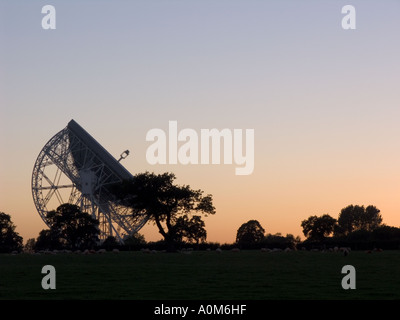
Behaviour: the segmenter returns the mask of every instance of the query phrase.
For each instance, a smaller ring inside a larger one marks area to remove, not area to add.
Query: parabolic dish
[[[63,203],[77,204],[81,209],[99,220],[100,224],[101,238],[104,239],[109,236],[115,236],[120,240],[140,230],[147,221],[147,216],[132,216],[131,210],[118,201],[111,191],[111,186],[124,180],[133,179],[132,174],[127,170],[103,147],[85,130],[75,121],[71,120],[65,128],[59,132],[48,141],[39,154],[35,163],[32,176],[32,192],[35,205],[39,214],[48,226],[46,216],[49,211],[54,210]]]

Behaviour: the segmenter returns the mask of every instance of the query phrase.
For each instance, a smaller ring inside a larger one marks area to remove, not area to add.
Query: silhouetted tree
[[[263,240],[265,231],[257,220],[250,220],[247,222],[242,224],[237,231],[236,242],[239,245],[243,245],[247,246],[249,245],[253,245],[262,241]]]
[[[390,241],[397,240],[398,244],[398,248],[400,248],[400,228],[398,228],[391,226],[383,225],[373,230],[372,234],[373,234],[374,239],[379,240]]]
[[[157,225],[159,233],[162,235],[170,251],[174,250],[175,244],[181,235],[181,230],[175,225],[179,221],[180,225],[182,221],[177,219],[182,216],[194,213],[200,213],[206,215],[215,213],[215,209],[212,202],[212,196],[209,194],[204,196],[202,190],[192,190],[189,185],[178,186],[173,183],[177,176],[172,173],[157,174],[146,172],[134,176],[133,180],[124,181],[120,184],[117,184],[112,188],[114,193],[121,203],[131,208],[133,217],[141,217],[146,216]]]
[[[120,246],[119,242],[117,240],[114,236],[108,236],[104,241],[102,244],[102,247],[107,250],[109,251],[116,248]]]
[[[99,224],[98,220],[91,217],[88,213],[82,212],[78,206],[71,204],[63,204],[58,207],[57,210],[48,212],[46,217],[51,227],[49,236],[53,238],[58,238],[63,246],[73,249],[91,247],[95,246],[98,240],[99,230],[98,226]]]
[[[30,240],[29,238],[24,246],[24,252],[31,252],[31,253],[35,251],[36,241],[34,238],[30,238]]]
[[[11,216],[3,212],[0,212],[0,252],[7,253],[5,252],[20,251],[22,248],[23,239],[15,230],[16,228],[11,219]]]
[[[319,217],[315,216],[311,216],[307,219],[302,221],[301,225],[303,229],[303,233],[309,240],[318,241],[322,241],[332,233],[333,233],[336,224],[336,220],[327,214],[326,214]]]
[[[283,237],[281,233],[277,233],[275,234],[267,234],[262,241],[262,245],[265,247],[270,248],[278,248],[283,249],[288,248],[295,249],[297,245],[297,244],[301,242],[301,240],[299,236],[295,237],[291,234],[286,234],[288,235],[284,236]]]
[[[137,232],[124,239],[124,246],[129,250],[135,249],[139,249],[143,248],[146,244],[146,241],[144,235],[141,234]]]
[[[375,207],[371,205],[367,207],[356,205],[349,205],[341,210],[338,219],[338,224],[335,230],[335,235],[347,235],[352,232],[359,230],[372,231],[380,226],[382,222],[382,218],[380,214],[380,210]]]
[[[182,240],[184,239],[190,243],[196,243],[197,245],[201,242],[206,241],[207,235],[204,222],[200,216],[195,215],[190,218],[186,215],[185,215],[178,218],[174,226],[176,230],[177,237],[181,239],[178,240]]]
[[[35,245],[34,247],[35,251],[46,250],[57,250],[62,249],[63,246],[60,239],[58,232],[51,229],[44,229],[40,231],[39,235],[36,240]]]

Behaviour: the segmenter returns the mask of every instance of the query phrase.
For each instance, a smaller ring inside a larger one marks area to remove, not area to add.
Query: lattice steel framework
[[[49,226],[46,216],[50,210],[54,210],[60,205],[64,203],[76,204],[85,212],[90,214],[100,222],[100,238],[104,239],[109,236],[115,236],[121,241],[125,236],[129,236],[141,229],[147,221],[147,216],[132,216],[130,209],[120,203],[110,191],[110,186],[123,180],[133,178],[131,174],[94,139],[72,119],[66,127],[50,139],[40,152],[35,163],[32,176],[32,189],[33,199],[38,212],[45,223]]]

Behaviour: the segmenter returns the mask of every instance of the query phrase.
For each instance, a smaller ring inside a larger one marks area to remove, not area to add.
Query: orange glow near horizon
[[[321,178],[311,180],[300,188],[294,181],[291,185],[289,179],[286,184],[283,178],[278,181],[274,180],[260,182],[254,177],[239,178],[233,175],[229,180],[232,168],[225,168],[226,173],[223,178],[212,181],[206,181],[204,174],[196,178],[184,179],[185,175],[181,171],[178,177],[177,184],[189,184],[194,188],[199,188],[208,193],[212,194],[217,213],[204,218],[208,235],[207,242],[231,243],[235,241],[236,232],[241,224],[251,219],[257,219],[268,233],[292,234],[304,238],[300,225],[301,221],[312,215],[321,215],[327,213],[336,219],[341,209],[350,204],[369,205],[375,205],[381,212],[384,224],[400,227],[399,213],[400,209],[400,202],[397,196],[397,191],[400,187],[398,177],[392,176],[377,184],[368,183],[368,179],[349,179],[343,184],[342,179],[333,185],[334,180],[318,182]],[[1,200],[2,206],[1,210],[11,215],[17,231],[25,239],[36,238],[41,230],[47,227],[36,212],[30,192],[29,185],[25,182],[25,188],[20,189],[21,181],[8,182],[8,192],[11,196]],[[147,241],[156,241],[162,239],[157,229],[152,223],[148,223],[140,232],[144,235]],[[207,166],[198,170],[202,172],[207,171]],[[350,180],[357,181],[350,184]],[[187,166],[185,170],[191,170]]]

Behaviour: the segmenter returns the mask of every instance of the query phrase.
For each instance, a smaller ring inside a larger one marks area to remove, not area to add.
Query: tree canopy
[[[264,235],[265,231],[259,222],[260,221],[254,220],[250,220],[247,222],[242,224],[237,231],[236,242],[237,244],[242,245],[250,245],[255,244],[260,242],[264,239]]]
[[[215,209],[212,202],[212,195],[208,194],[204,195],[202,190],[194,190],[188,185],[175,185],[176,176],[172,173],[157,174],[146,172],[135,175],[133,179],[124,181],[122,183],[114,185],[113,192],[120,201],[125,205],[131,208],[133,217],[147,216],[157,227],[159,232],[172,249],[174,243],[185,237],[189,240],[197,240],[205,239],[206,235],[204,227],[204,223],[199,216],[194,216],[190,219],[187,217],[195,213],[204,215],[215,214]]]
[[[303,233],[308,239],[320,241],[332,234],[334,230],[336,224],[336,220],[327,214],[326,214],[319,217],[314,215],[305,220],[301,221],[301,226],[303,229]]]
[[[176,229],[176,233],[179,241],[185,240],[190,243],[194,243],[199,244],[199,242],[206,242],[207,234],[204,221],[202,220],[200,216],[195,215],[190,218],[186,215],[177,218],[174,228]]]
[[[0,212],[0,252],[5,252],[20,251],[22,248],[22,244],[23,240],[21,236],[15,231],[15,227],[16,228],[11,219],[11,216],[3,212]]]
[[[71,204],[62,204],[57,209],[47,213],[47,221],[49,221],[50,226],[50,230],[42,230],[37,240],[37,248],[51,248],[56,249],[63,248],[76,249],[89,248],[95,246],[98,240],[99,230],[98,226],[99,224],[98,220],[91,217],[88,213],[82,212],[78,206]]]
[[[352,232],[359,230],[372,231],[380,226],[382,222],[382,218],[379,210],[374,206],[370,205],[366,207],[357,205],[349,205],[341,210],[338,219],[338,223],[334,233],[337,235],[347,235]]]

